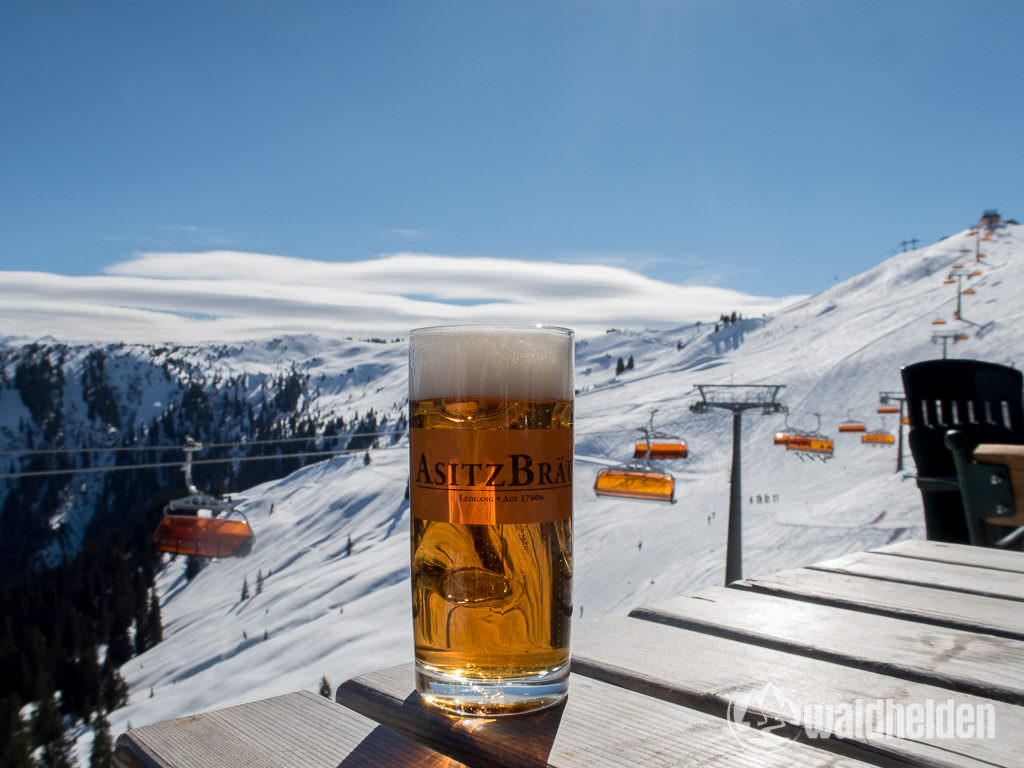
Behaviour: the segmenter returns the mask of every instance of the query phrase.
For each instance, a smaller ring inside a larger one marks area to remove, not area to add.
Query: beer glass
[[[410,333],[410,450],[411,580],[417,690],[426,701],[454,714],[476,716],[515,714],[551,706],[565,698],[568,682],[572,606],[573,332],[567,329],[537,326],[466,326],[421,328]]]

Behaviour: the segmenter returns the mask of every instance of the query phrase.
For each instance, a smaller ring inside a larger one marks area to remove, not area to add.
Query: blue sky
[[[928,243],[969,226],[987,206],[1024,218],[1021,2],[704,2],[559,0],[503,2],[34,2],[7,0],[0,11],[0,269],[94,276],[145,254],[213,251],[268,254],[317,261],[364,261],[398,253],[618,266],[669,283],[717,286],[759,296],[813,293],[880,262],[909,237]]]

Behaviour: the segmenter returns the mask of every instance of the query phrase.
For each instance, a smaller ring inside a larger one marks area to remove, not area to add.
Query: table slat
[[[1004,570],[1024,574],[1024,552],[952,543],[916,540],[906,540],[872,550],[873,552],[897,556],[974,566],[998,570]]]
[[[857,667],[1017,704],[1024,704],[1024,641],[971,632],[750,591],[713,587],[635,609],[629,616],[699,631]]]
[[[415,765],[424,768],[458,768],[463,765],[312,692],[300,691],[224,709],[132,729],[118,737],[113,763],[116,768],[376,768],[388,765]]]
[[[849,574],[993,597],[1024,601],[1024,574],[965,565],[902,557],[897,557],[869,552],[858,552],[812,565],[808,568]]]
[[[802,568],[782,571],[762,577],[751,578],[731,583],[730,588],[745,589],[803,599],[948,627],[1024,640],[1024,612],[1019,601],[974,595],[898,582],[854,576],[840,573]]]
[[[607,616],[582,623],[574,637],[573,668],[576,672],[687,706],[699,706],[724,718],[731,707],[743,709],[756,718],[777,719],[797,729],[821,724],[814,706],[848,707],[854,712],[859,699],[863,708],[885,699],[898,708],[943,704],[952,699],[956,705],[993,713],[996,738],[942,738],[943,734],[914,733],[904,738],[882,723],[885,734],[855,733],[841,739],[848,749],[862,748],[861,756],[879,755],[920,765],[951,766],[1019,766],[1024,747],[1024,708],[842,665],[669,626],[617,616]],[[838,750],[835,740],[811,741]]]
[[[779,749],[766,751],[731,736],[724,720],[579,675],[573,675],[566,704],[532,715],[487,720],[452,718],[424,704],[413,691],[413,669],[411,664],[363,675],[339,686],[337,701],[376,720],[479,767],[517,768],[547,766],[562,768],[619,768],[632,765],[648,768],[683,768],[687,766],[771,768],[775,766],[837,766],[862,768],[868,764],[796,742],[767,735]]]

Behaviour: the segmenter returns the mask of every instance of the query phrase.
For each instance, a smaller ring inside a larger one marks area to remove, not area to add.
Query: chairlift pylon
[[[164,508],[164,515],[153,534],[154,547],[159,551],[180,555],[193,555],[207,557],[246,556],[251,550],[255,536],[246,517],[229,499],[222,499],[199,490],[192,481],[192,455],[203,448],[202,444],[187,436],[183,449],[187,457],[182,467],[188,492],[187,496],[169,501]],[[235,515],[242,519],[228,519]],[[210,512],[208,517],[200,512]]]

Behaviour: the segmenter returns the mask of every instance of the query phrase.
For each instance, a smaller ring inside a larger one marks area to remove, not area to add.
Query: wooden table
[[[205,714],[132,729],[118,738],[115,761],[118,766],[253,768],[393,766],[552,766],[567,767],[631,766],[681,768],[704,766],[1024,766],[1024,553],[920,541],[909,541],[809,566],[703,590],[636,609],[628,617],[606,616],[575,623],[570,693],[565,705],[539,714],[496,720],[451,718],[422,705],[413,689],[412,664],[373,672],[340,685],[334,703],[312,693],[298,692]]]

